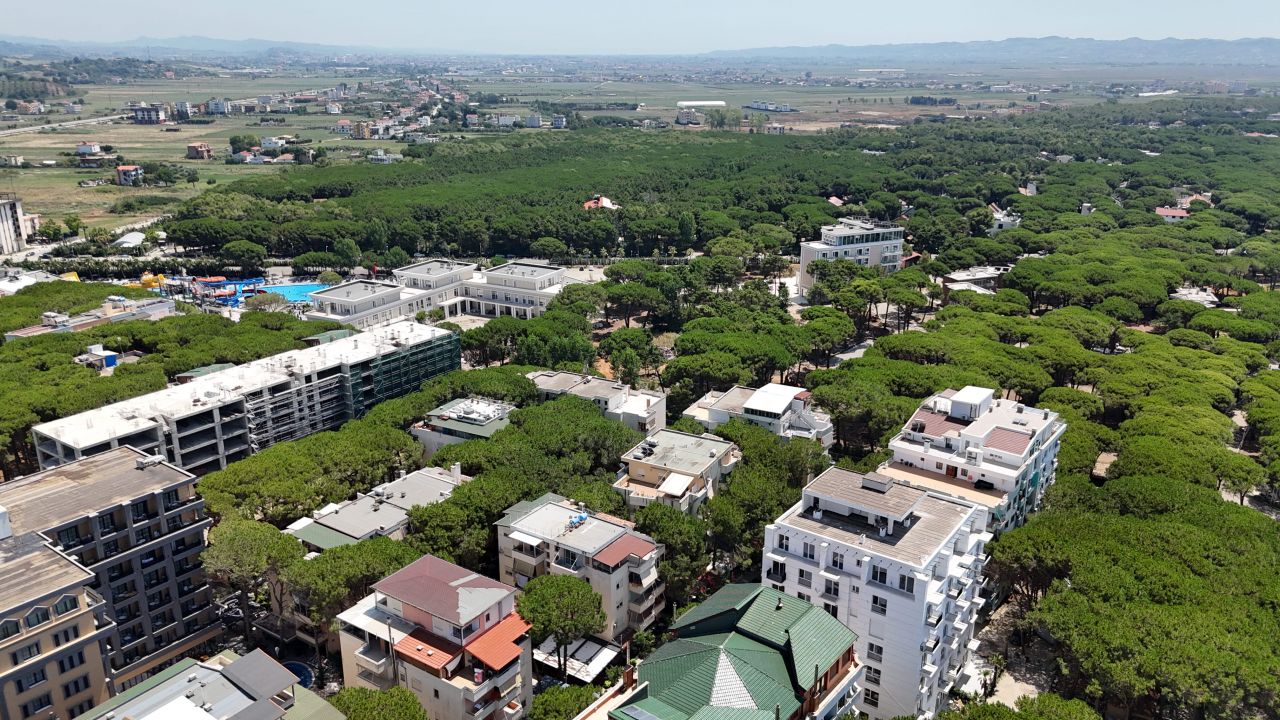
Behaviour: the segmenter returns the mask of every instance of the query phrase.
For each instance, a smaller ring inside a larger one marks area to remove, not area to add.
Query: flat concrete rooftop
[[[534,278],[543,277],[564,269],[558,266],[546,265],[522,262],[512,262],[495,268],[481,271],[487,275]]]
[[[402,273],[429,276],[437,276],[459,271],[474,270],[477,266],[473,263],[466,263],[443,259],[430,259],[396,269],[394,273]]]
[[[727,451],[732,448],[732,443],[711,435],[695,435],[668,429],[663,429],[654,433],[623,455],[623,462],[636,461],[694,476],[701,475]],[[649,443],[653,443],[652,453],[645,457],[635,458],[636,453]]]
[[[401,290],[403,286],[393,283],[370,280],[357,280],[332,286],[323,290],[310,293],[310,297],[326,300],[344,300],[357,301],[383,294]]]

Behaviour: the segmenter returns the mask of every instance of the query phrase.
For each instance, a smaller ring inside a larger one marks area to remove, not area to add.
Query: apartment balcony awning
[[[658,488],[659,492],[670,496],[677,497],[684,495],[695,478],[686,474],[673,472],[662,482]]]
[[[533,547],[537,547],[542,545],[543,541],[536,537],[522,532],[518,530],[512,530],[509,535],[511,539],[516,541]]]

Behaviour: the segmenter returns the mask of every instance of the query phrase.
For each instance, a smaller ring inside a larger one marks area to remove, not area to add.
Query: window
[[[879,685],[881,684],[881,669],[867,666],[865,678],[868,684]]]
[[[10,619],[0,622],[0,639],[6,639],[20,633],[20,626],[18,622]]]
[[[872,598],[872,612],[876,614],[886,615],[887,611],[887,600],[881,597],[873,595]]]
[[[829,603],[824,602],[823,606],[825,611],[833,617],[838,619],[838,608],[835,604]]]
[[[840,569],[844,569],[844,564],[843,555],[840,553],[832,553],[830,557],[830,565],[835,568]]]
[[[23,718],[30,718],[42,710],[51,706],[52,702],[51,694],[46,693],[22,705]]]
[[[816,557],[816,547],[813,543],[805,542],[803,544],[803,558],[810,560],[814,560]]]
[[[72,547],[79,544],[79,536],[77,528],[73,527],[60,530],[57,534],[59,544],[64,547]]]
[[[55,611],[60,615],[64,614],[78,607],[78,598],[72,595],[68,595],[62,597],[54,606]]]
[[[68,643],[80,636],[79,626],[72,626],[56,632],[53,637],[55,647]]]
[[[93,698],[82,702],[68,709],[68,718],[75,718],[88,712],[95,706]]]
[[[870,707],[878,707],[879,701],[879,695],[877,691],[867,689],[864,694],[864,703]]]
[[[147,500],[134,502],[131,508],[132,512],[132,516],[135,521],[146,519],[148,513]]]
[[[113,515],[108,514],[108,515],[99,516],[98,523],[100,533],[104,535],[113,533],[116,529],[115,521]]]
[[[914,589],[915,577],[908,575],[902,573],[899,577],[899,581],[898,586],[900,590],[910,593],[914,593]]]
[[[797,592],[796,597],[806,602],[811,602],[811,597],[806,594],[801,592]]]
[[[867,648],[867,660],[882,661],[883,657],[883,647],[875,643],[870,643],[869,641]]]
[[[873,565],[871,569],[871,581],[884,585],[887,585],[887,569]]]
[[[78,651],[59,660],[58,662],[59,672],[65,673],[85,663],[84,651]]]
[[[776,545],[778,549],[785,551],[789,551],[789,536],[785,535],[778,535],[776,539]]]
[[[68,699],[77,694],[89,688],[90,685],[88,675],[82,675],[71,682],[63,685],[63,689],[64,699]]]
[[[812,587],[812,572],[804,569],[799,569],[799,584],[803,587]]]
[[[40,669],[20,677],[15,682],[16,689],[19,693],[23,692],[44,682],[48,679],[44,670]]]
[[[824,595],[835,598],[838,598],[840,594],[840,584],[838,580],[825,579],[824,591]]]
[[[18,665],[40,654],[40,646],[39,641],[18,649],[11,653],[12,665]]]
[[[150,541],[152,537],[151,528],[143,528],[135,532],[135,544],[143,544]]]

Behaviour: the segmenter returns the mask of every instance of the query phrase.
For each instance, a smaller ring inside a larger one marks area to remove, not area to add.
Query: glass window
[[[21,648],[11,653],[12,664],[16,665],[21,664],[27,660],[40,654],[40,643],[36,642]]]
[[[902,574],[899,578],[899,589],[909,593],[914,593],[914,587],[915,579],[913,576]]]
[[[34,699],[29,701],[22,706],[23,714],[23,718],[30,718],[46,708],[50,707],[52,704],[51,694],[46,693]]]
[[[865,679],[868,684],[881,685],[881,671],[879,668],[869,667],[866,670],[866,674]]]
[[[78,598],[73,595],[68,595],[63,597],[55,604],[54,608],[59,615],[60,615],[75,609],[78,607]]]
[[[27,674],[18,678],[15,683],[18,692],[23,692],[44,682],[48,679],[44,670],[40,669]]]
[[[840,593],[840,586],[839,581],[828,579],[825,580],[824,594],[830,597],[839,597]]]
[[[31,610],[25,618],[25,623],[28,628],[34,628],[49,621],[51,617],[50,611],[46,608],[42,607],[38,607]]]
[[[825,611],[833,617],[838,619],[838,608],[836,605],[829,603],[824,603],[823,606]]]
[[[883,647],[875,643],[868,642],[867,656],[868,660],[881,661],[883,657]]]
[[[789,551],[789,536],[785,535],[778,535],[776,539],[776,544],[778,549],[785,551]]]
[[[885,615],[887,612],[887,600],[878,596],[872,596],[872,612],[876,614]]]
[[[843,555],[840,553],[832,553],[830,557],[830,563],[832,567],[839,569],[843,569],[844,565]]]
[[[864,701],[867,706],[872,707],[878,707],[879,701],[879,696],[878,692],[867,689],[864,694]]]
[[[873,565],[871,569],[871,581],[881,584],[887,584],[887,569]]]
[[[0,639],[6,639],[20,633],[20,626],[18,622],[10,619],[0,622]]]
[[[807,559],[812,560],[816,558],[816,547],[813,543],[805,542],[803,544],[803,557]]]

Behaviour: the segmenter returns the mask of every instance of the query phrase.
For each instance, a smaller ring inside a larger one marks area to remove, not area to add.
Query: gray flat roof
[[[805,493],[818,495],[855,508],[870,511],[889,518],[901,518],[907,515],[927,492],[896,481],[892,478],[874,471],[865,474],[853,472],[832,466],[822,473],[805,488]],[[871,482],[864,485],[864,478]]]
[[[539,277],[551,274],[564,268],[556,266],[522,262],[511,262],[499,267],[482,271],[487,274],[512,276],[517,277]]]
[[[797,505],[780,519],[779,523],[801,531],[833,539],[855,548],[861,548],[889,559],[922,569],[976,508],[972,504],[927,493],[919,502],[914,513],[915,519],[908,528],[896,524],[893,535],[879,536],[877,526],[866,522],[865,515],[844,516],[825,510],[820,521],[814,519],[810,508]]]
[[[44,538],[32,531],[0,541],[0,610],[5,610],[33,602],[69,586],[79,583],[87,583],[94,578],[94,574],[52,549]]]
[[[14,534],[46,531],[64,524],[162,490],[193,481],[194,475],[166,462],[154,463],[140,469],[135,466],[138,459],[152,456],[128,446],[114,449],[77,461],[43,471],[12,482],[0,484],[0,504],[8,509]]]
[[[315,519],[316,523],[357,539],[384,529],[391,529],[408,520],[406,511],[371,496],[361,496],[355,500],[342,505],[339,509]]]
[[[623,457],[624,461],[634,460],[695,476],[700,475],[727,450],[732,447],[732,443],[712,435],[695,435],[668,429],[663,429],[654,433],[626,453]],[[641,458],[634,458],[635,453],[651,441],[656,441],[652,454]]]
[[[429,412],[425,421],[430,425],[476,436],[488,438],[509,424],[508,413],[515,408],[511,404],[485,398],[472,397],[453,400]]]
[[[539,505],[523,516],[510,524],[512,528],[541,539],[553,541],[590,557],[627,532],[628,528],[593,514],[589,514],[586,520],[575,527],[570,528],[570,520],[579,515],[580,511],[568,505],[567,501],[561,502],[548,501]]]
[[[398,273],[402,272],[422,275],[435,276],[475,268],[476,264],[442,259],[430,259],[396,269],[394,272]]]
[[[471,477],[463,475],[455,479],[448,471],[434,467],[428,467],[409,473],[404,477],[375,488],[382,491],[386,503],[407,510],[415,506],[426,506],[448,498],[459,483],[469,481]]]
[[[710,406],[712,407],[733,414],[742,414],[745,403],[754,395],[755,389],[742,386],[735,386],[725,392]]]
[[[403,287],[397,284],[379,281],[365,280],[355,280],[310,293],[310,297],[334,300],[361,300],[390,291],[398,291]]]

